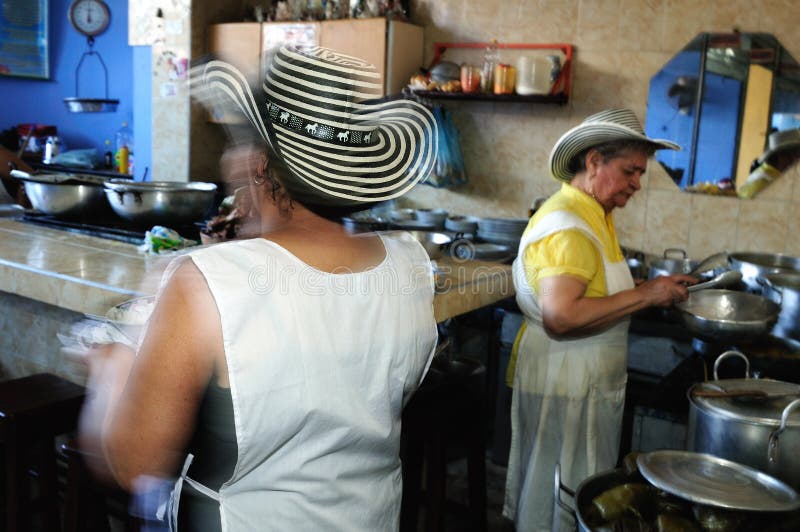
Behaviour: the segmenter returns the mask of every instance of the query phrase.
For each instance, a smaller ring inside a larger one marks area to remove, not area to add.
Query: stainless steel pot
[[[749,378],[749,359],[738,351],[728,351],[716,359],[714,366],[714,383],[696,383],[688,391],[690,406],[687,439],[687,450],[710,454],[756,468],[784,481],[795,489],[800,488],[800,462],[797,458],[797,451],[800,447],[800,386],[779,381]],[[721,362],[728,357],[742,357],[747,363],[745,378],[717,380],[717,371]],[[768,394],[766,398],[743,401],[732,397],[698,397],[697,391],[716,389],[728,391],[755,389]]]
[[[780,306],[766,298],[750,293],[721,289],[708,289],[691,293],[687,301],[676,305],[681,320],[691,333],[706,340],[729,342],[754,339],[768,334],[776,322],[780,311]]]
[[[25,192],[34,208],[46,214],[63,218],[88,217],[100,217],[111,215],[111,210],[104,191],[105,178],[97,176],[72,174],[31,174],[17,170],[12,170],[11,175],[22,182],[25,188]]]
[[[746,287],[747,291],[760,294],[763,287],[757,283],[757,278],[770,274],[785,273],[800,273],[800,258],[782,254],[760,253],[734,253],[729,255],[728,260],[730,268],[740,271],[743,276],[743,282]]]
[[[651,263],[648,272],[648,279],[652,279],[659,276],[678,274],[687,274],[693,270],[700,262],[688,259],[685,250],[677,248],[669,248],[664,251],[663,259]],[[669,258],[670,255],[680,254],[681,258]]]
[[[212,209],[217,186],[213,183],[193,182],[184,183],[174,182],[137,182],[121,179],[112,179],[105,183],[105,194],[112,208],[117,215],[131,222],[141,225],[157,225],[176,226],[190,223],[204,219]]]
[[[757,278],[757,281],[762,288],[762,295],[781,306],[781,310],[772,334],[782,337],[800,340],[800,272],[797,273],[788,273],[770,274]]]
[[[574,517],[579,532],[591,532],[592,530],[587,523],[584,514],[584,509],[590,507],[593,499],[607,490],[627,482],[630,478],[620,468],[596,474],[584,480],[574,492],[561,483],[560,464],[557,464],[555,469],[554,490],[554,496],[555,504],[554,515],[557,515],[558,506]],[[570,507],[561,497],[562,490],[573,498],[575,507]]]

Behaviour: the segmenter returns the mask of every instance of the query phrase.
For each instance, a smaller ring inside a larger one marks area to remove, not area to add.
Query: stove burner
[[[146,229],[128,224],[120,220],[93,220],[89,222],[78,220],[66,220],[58,219],[52,216],[34,212],[25,212],[19,221],[61,230],[73,233],[97,237],[137,245],[141,245],[144,241]],[[186,227],[174,228],[181,236],[199,241],[199,230],[195,225]]]

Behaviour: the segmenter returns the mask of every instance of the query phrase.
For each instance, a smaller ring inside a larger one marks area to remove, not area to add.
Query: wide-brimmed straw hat
[[[612,109],[603,111],[588,117],[582,123],[566,132],[555,144],[550,154],[549,165],[552,176],[560,181],[569,182],[575,175],[573,159],[578,155],[589,148],[613,141],[622,140],[638,140],[650,143],[657,149],[667,149],[680,150],[680,146],[670,141],[662,139],[653,139],[646,136],[640,123],[635,114],[627,109]]]
[[[289,48],[284,46],[275,56],[261,86],[252,90],[246,79],[233,65],[213,59],[192,71],[192,94],[218,110],[221,103],[234,104],[281,160],[286,170],[282,183],[296,200],[324,205],[350,205],[388,200],[402,195],[430,173],[434,165],[437,151],[437,126],[432,114],[423,105],[407,100],[379,101],[382,78],[373,66],[359,59],[322,47]]]

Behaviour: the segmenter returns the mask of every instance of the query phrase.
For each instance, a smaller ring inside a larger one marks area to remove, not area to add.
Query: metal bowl
[[[761,286],[757,283],[757,278],[768,274],[789,273],[795,273],[800,272],[800,258],[781,254],[746,252],[748,253],[734,253],[729,255],[728,260],[731,269],[739,270],[743,275],[743,282],[746,286],[748,291],[756,293],[761,293]]]
[[[87,217],[99,217],[112,214],[103,187],[106,179],[98,176],[63,174],[31,174],[14,170],[11,175],[23,182],[26,194],[34,208],[46,214],[64,218]]]
[[[688,300],[676,306],[683,322],[689,331],[695,335],[708,340],[719,341],[735,341],[753,339],[767,334],[777,321],[781,307],[769,299],[749,293],[722,289],[707,289],[691,293]]]
[[[115,112],[119,103],[118,99],[83,98],[71,97],[69,98],[64,98],[64,102],[69,112],[77,113]]]
[[[214,183],[194,182],[183,183],[175,182],[134,182],[123,179],[112,179],[105,183],[105,194],[112,208],[117,215],[133,223],[141,225],[155,225],[178,226],[205,219],[212,209],[217,188]]]

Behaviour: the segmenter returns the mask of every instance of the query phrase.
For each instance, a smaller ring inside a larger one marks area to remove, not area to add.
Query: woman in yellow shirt
[[[658,149],[680,149],[671,142],[646,137],[634,113],[624,108],[596,113],[563,135],[556,143],[549,157],[551,175],[563,182],[561,190],[544,203],[531,220],[523,235],[513,270],[518,303],[525,317],[525,326],[519,337],[512,404],[512,440],[509,461],[504,514],[515,521],[517,531],[550,530],[557,526],[572,526],[563,515],[553,519],[553,478],[556,462],[561,464],[563,482],[572,487],[595,472],[613,467],[617,461],[626,379],[628,317],[632,312],[650,306],[669,306],[687,298],[686,285],[696,281],[691,277],[680,275],[661,277],[635,287],[617,239],[612,211],[623,206],[639,188],[649,157]]]

